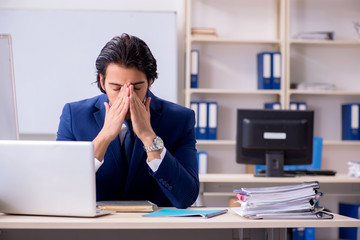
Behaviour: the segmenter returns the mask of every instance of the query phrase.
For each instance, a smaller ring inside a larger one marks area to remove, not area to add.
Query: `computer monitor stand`
[[[265,155],[266,165],[266,169],[265,173],[255,173],[256,178],[257,177],[293,177],[296,175],[288,174],[284,174],[284,152],[282,151],[267,151]]]

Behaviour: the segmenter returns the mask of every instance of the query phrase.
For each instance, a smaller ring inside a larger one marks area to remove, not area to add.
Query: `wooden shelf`
[[[360,141],[341,140],[324,140],[323,143],[323,145],[330,146],[349,146],[360,147]]]
[[[288,43],[295,45],[295,44],[300,45],[300,44],[305,45],[327,45],[332,46],[330,45],[339,46],[359,46],[360,48],[360,41],[342,40],[303,40],[293,39]]]
[[[288,91],[289,95],[293,94],[302,95],[336,95],[353,96],[360,96],[360,91],[354,91],[336,90],[301,90],[293,89]]]
[[[242,90],[224,89],[220,89],[200,88],[191,88],[193,89],[189,89],[190,94],[198,93],[201,94],[254,94],[273,95],[277,95],[281,94],[281,91],[279,90]]]
[[[198,42],[201,43],[214,43],[239,44],[280,44],[281,41],[279,40],[268,40],[250,39],[246,39],[226,38],[222,38],[220,37],[216,38],[196,37],[191,37],[191,42],[194,43]]]

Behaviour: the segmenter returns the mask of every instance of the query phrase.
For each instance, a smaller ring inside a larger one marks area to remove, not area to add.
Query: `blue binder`
[[[277,110],[281,110],[281,103],[279,102],[267,102],[269,103],[264,103],[264,108],[267,109]]]
[[[350,103],[348,104],[343,104],[342,107],[342,140],[360,140],[359,125],[359,108],[360,104],[358,103]]]
[[[191,73],[191,88],[196,88],[198,87],[199,69],[199,50],[191,50],[191,67],[190,65]]]
[[[292,239],[295,240],[315,240],[315,228],[293,228],[292,231],[293,231],[293,235]]]
[[[271,52],[261,52],[257,54],[257,61],[258,79],[258,89],[271,89]]]
[[[298,110],[298,107],[297,102],[291,101],[289,104],[289,110]]]
[[[217,115],[218,110],[218,106],[217,102],[208,102],[207,105],[208,109],[207,113],[208,121],[208,139],[213,140],[217,139],[217,131],[218,113]]]
[[[194,111],[195,115],[195,129],[196,139],[199,131],[199,124],[198,117],[199,113],[198,109],[199,107],[199,103],[194,101],[193,100],[190,104],[190,108]]]
[[[298,111],[299,109],[300,111],[303,110],[307,110],[307,103],[305,102],[297,102]]]
[[[197,152],[197,156],[198,164],[199,174],[206,174],[208,171],[208,153],[204,151],[199,151],[201,152]]]
[[[199,139],[207,139],[208,137],[208,125],[207,114],[208,116],[207,109],[207,102],[198,102],[198,127],[196,133],[196,138]]]
[[[355,203],[341,203],[340,201],[339,206],[339,214],[342,215],[354,218],[359,219],[360,203],[359,204]],[[353,228],[339,228],[339,237],[340,239],[357,240],[359,232],[358,234],[359,229],[355,227],[351,227]]]
[[[271,78],[271,89],[281,89],[281,53],[279,52],[273,52],[271,53],[272,57],[272,62],[271,67],[272,65]]]
[[[307,104],[308,103],[304,102],[291,101],[289,105],[289,109],[292,110],[307,110]]]

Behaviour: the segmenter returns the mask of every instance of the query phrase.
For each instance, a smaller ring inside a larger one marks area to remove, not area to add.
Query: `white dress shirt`
[[[150,163],[147,158],[146,162],[151,169],[155,173],[158,169],[166,153],[166,148],[164,147],[160,155],[162,157],[159,159],[153,159]],[[123,143],[123,141],[127,131],[128,130],[126,125],[124,122],[119,133],[120,140],[121,146]],[[104,159],[103,161],[99,161],[99,160],[95,158],[95,171],[97,171],[101,166],[104,162]]]

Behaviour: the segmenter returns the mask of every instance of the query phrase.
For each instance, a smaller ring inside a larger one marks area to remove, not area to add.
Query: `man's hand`
[[[129,109],[130,103],[130,90],[129,88],[130,84],[126,84],[121,87],[120,91],[117,97],[111,106],[106,102],[104,103],[106,111],[105,116],[104,126],[103,127],[97,136],[93,141],[94,147],[94,152],[95,158],[102,162],[106,151],[109,145],[116,137],[120,132],[121,128]]]
[[[118,96],[112,104],[111,106],[106,102],[104,103],[106,111],[104,125],[101,131],[104,135],[105,136],[112,140],[119,134],[127,113],[129,109],[129,102],[130,92],[129,85],[131,84],[124,84],[126,85],[122,86],[118,95]]]
[[[150,117],[150,104],[151,98],[146,98],[145,103],[140,99],[139,98],[134,91],[132,84],[130,87],[130,111],[133,128],[134,132],[143,143],[145,146],[149,146],[153,143],[153,139],[157,136],[156,135],[151,126]]]

